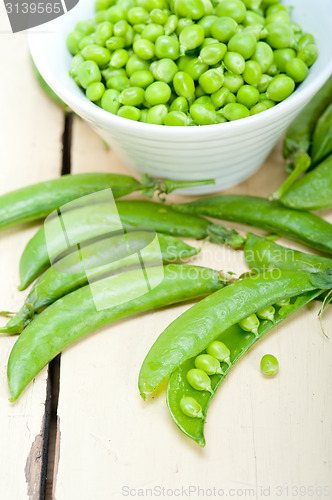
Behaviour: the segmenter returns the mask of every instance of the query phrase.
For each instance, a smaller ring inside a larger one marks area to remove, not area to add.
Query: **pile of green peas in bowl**
[[[280,4],[278,0],[95,0],[96,13],[94,19],[77,22],[74,31],[67,36],[67,47],[73,56],[70,71],[70,75],[85,93],[87,98],[105,110],[121,117],[150,124],[174,126],[208,125],[241,119],[268,110],[291,95],[299,84],[307,77],[309,69],[319,55],[313,36],[303,32],[300,26],[291,20],[289,8]]]

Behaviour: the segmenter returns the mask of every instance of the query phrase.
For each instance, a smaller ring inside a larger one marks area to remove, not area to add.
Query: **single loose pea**
[[[144,8],[142,7],[134,7],[128,10],[128,20],[132,26],[133,25],[147,22],[150,16],[149,12]]]
[[[106,21],[102,23],[101,23],[96,30],[95,38],[96,40],[96,44],[104,46],[107,40],[113,35],[113,26],[110,22]]]
[[[276,104],[276,102],[270,99],[261,99],[263,100],[259,101],[267,107],[267,109],[269,109],[275,106]]]
[[[208,16],[213,14],[214,10],[214,7],[211,1],[209,0],[202,0],[202,1],[204,8],[204,16]]]
[[[197,20],[204,16],[204,5],[202,0],[174,0],[174,6],[175,12],[178,17],[187,18],[194,20]]]
[[[145,91],[145,99],[147,103],[153,106],[160,104],[166,104],[171,96],[171,89],[167,83],[159,81],[161,82],[155,82],[148,86]]]
[[[226,67],[229,71],[238,75],[242,74],[244,72],[246,63],[244,57],[240,54],[236,52],[232,52],[228,51],[225,56],[224,59],[224,63]]]
[[[227,71],[226,73],[225,71],[224,78],[223,87],[227,88],[231,93],[236,93],[243,84],[244,82],[243,78],[241,75],[237,75],[233,73]]]
[[[268,33],[267,42],[272,48],[277,49],[291,47],[293,43],[294,39],[294,34],[292,28],[289,24],[285,24],[277,22],[273,22],[266,25],[266,29]]]
[[[213,68],[208,70],[199,77],[199,84],[205,93],[212,94],[222,87],[224,80],[224,76],[222,72],[219,68]]]
[[[68,50],[70,51],[72,55],[76,55],[79,51],[79,43],[83,37],[82,33],[78,31],[74,31],[70,33],[69,33],[66,40]]]
[[[248,59],[252,56],[255,51],[256,45],[256,37],[250,32],[242,31],[242,32],[235,34],[230,40],[228,44],[228,50],[234,52],[240,53],[244,58],[244,59]]]
[[[318,56],[318,49],[316,45],[312,44],[309,44],[304,47],[298,52],[297,57],[306,63],[306,64],[309,68],[316,60]]]
[[[305,63],[305,62],[298,58],[295,57],[293,58],[287,62],[285,66],[286,74],[293,79],[296,83],[300,83],[305,80],[308,74],[308,67]]]
[[[170,111],[166,116],[164,120],[164,125],[171,126],[187,126],[190,124],[190,120],[188,116],[183,112],[174,110],[175,111]]]
[[[180,96],[184,97],[187,99],[194,95],[195,91],[195,84],[193,79],[188,73],[184,72],[177,72],[174,77],[173,79],[173,83],[174,89],[177,95]]]
[[[193,80],[198,80],[201,75],[206,71],[208,70],[208,65],[201,61],[200,58],[191,58],[184,66],[183,70],[192,77]]]
[[[206,94],[200,86],[201,85],[197,85],[195,89],[195,97],[198,98],[202,96],[206,95]]]
[[[125,75],[113,75],[107,80],[106,84],[107,88],[112,89],[119,90],[117,91],[121,92],[128,87],[130,83],[128,77]]]
[[[176,15],[173,15],[169,16],[164,26],[165,35],[169,36],[170,35],[175,32],[176,29],[178,25],[179,20],[177,16]]]
[[[299,39],[298,46],[299,50],[310,44],[315,44],[315,42],[314,38],[312,34],[306,33],[307,34],[303,34]]]
[[[168,113],[168,107],[164,104],[158,104],[158,105],[151,107],[148,111],[146,119],[146,123],[154,124],[158,125],[162,125],[164,124],[164,120]]]
[[[294,49],[290,48],[287,48],[283,49],[278,49],[274,51],[274,62],[280,72],[285,72],[286,64],[288,61],[296,57],[296,53]]]
[[[239,90],[237,94],[237,102],[244,105],[249,109],[253,107],[258,102],[259,98],[259,91],[254,87],[250,85],[243,85]]]
[[[265,23],[265,18],[259,14],[250,10],[247,10],[245,18],[243,22],[243,25],[246,27],[253,25],[259,25],[263,26]]]
[[[187,416],[193,418],[203,418],[202,408],[195,398],[191,397],[182,397],[179,404],[180,404],[181,411]]]
[[[80,84],[84,89],[87,89],[89,85],[95,82],[101,82],[101,74],[98,65],[93,61],[89,60],[82,63],[79,67],[77,71],[77,77]]]
[[[183,97],[178,97],[174,99],[170,106],[170,112],[177,111],[184,112],[182,113],[187,113],[189,108],[187,99],[186,99]]]
[[[248,60],[245,64],[245,68],[243,73],[242,75],[245,82],[251,85],[258,85],[262,77],[262,71],[260,65],[256,61],[252,60]]]
[[[130,78],[130,82],[131,86],[136,87],[140,87],[144,89],[145,89],[154,82],[154,78],[153,74],[149,71],[145,70],[139,70],[141,71],[136,71]]]
[[[257,114],[261,113],[262,112],[267,110],[268,109],[266,105],[262,102],[259,102],[250,109],[250,114],[251,116]]]
[[[197,24],[203,27],[205,33],[205,37],[210,37],[211,35],[211,27],[214,22],[218,19],[217,16],[213,15],[207,15],[205,16],[199,20]]]
[[[114,24],[113,29],[114,35],[118,37],[121,37],[125,38],[125,36],[130,27],[130,26],[126,20],[121,20]]]
[[[154,54],[154,44],[150,41],[146,39],[139,39],[134,41],[133,45],[133,49],[136,55],[142,59],[145,60],[149,60],[153,58]]]
[[[77,23],[75,27],[75,31],[79,31],[80,32],[84,35],[86,36],[89,35],[94,32],[94,26],[92,21],[86,20],[82,20]]]
[[[155,23],[161,25],[165,25],[169,18],[168,14],[161,9],[153,9],[150,13],[150,18],[152,23]]]
[[[108,9],[106,13],[106,20],[114,24],[118,22],[118,21],[125,20],[127,17],[125,10],[118,6],[114,5]]]
[[[164,83],[169,83],[173,81],[173,79],[178,71],[178,68],[176,64],[172,59],[168,58],[164,58],[154,62],[151,66],[151,71],[153,75],[156,80],[166,82]]]
[[[97,25],[101,23],[106,21],[106,9],[104,10],[97,11],[94,17],[94,23]]]
[[[222,60],[223,60],[225,55],[227,51],[227,46],[223,43],[215,43],[206,46],[201,49],[199,59],[204,63],[208,65],[214,65],[218,63]]]
[[[150,41],[151,42],[155,42],[159,36],[165,35],[164,34],[164,29],[160,24],[156,24],[152,23],[144,27],[143,32],[142,30],[141,35],[142,39],[146,39]]]
[[[179,48],[180,48],[178,40],[169,36],[164,35],[158,37],[155,43],[155,55],[160,59],[165,58],[169,58],[173,60],[177,59],[179,55]]]
[[[230,92],[230,93],[227,98],[226,103],[227,104],[234,103],[238,102],[236,100],[236,96],[235,94]]]
[[[258,327],[260,326],[260,322],[256,314],[253,314],[248,317],[244,319],[239,322],[239,326],[244,330],[251,333],[255,334],[256,338],[258,335]]]
[[[117,115],[121,117],[129,119],[134,121],[138,121],[140,120],[141,112],[139,109],[133,106],[122,106],[118,111]]]
[[[105,110],[110,112],[116,115],[120,107],[120,103],[119,100],[120,92],[114,89],[109,89],[107,90],[106,90],[102,97],[101,102],[101,107]]]
[[[285,298],[287,299],[283,299],[276,302],[275,305],[279,307],[283,307],[289,305],[290,303],[290,298]]]
[[[238,28],[238,25],[236,21],[230,17],[220,17],[215,20],[211,26],[211,35],[216,39],[221,42],[227,43],[235,34]]]
[[[274,55],[273,51],[269,45],[265,42],[261,41],[259,41],[256,46],[254,54],[252,56],[252,60],[257,62],[259,65],[262,72],[265,73],[267,70],[272,64],[274,60]]]
[[[204,30],[200,25],[195,24],[190,26],[185,27],[181,32],[179,38],[181,48],[185,51],[196,49],[198,47],[203,43],[205,37]]]
[[[195,99],[196,100],[192,103],[194,104],[198,104],[200,103],[207,104],[214,107],[211,97],[207,95],[203,95]]]
[[[273,376],[278,372],[279,368],[279,363],[276,357],[270,354],[267,354],[262,357],[260,365],[261,371],[264,375],[271,376]]]
[[[209,377],[206,373],[206,372],[200,369],[194,369],[188,370],[187,377],[188,383],[195,389],[201,391],[207,391],[212,393],[211,381]]]
[[[295,88],[295,83],[293,79],[288,76],[282,74],[275,76],[269,85],[266,93],[268,99],[272,99],[274,101],[278,102],[282,101],[291,95]]]
[[[216,112],[214,106],[210,104],[198,103],[194,103],[190,108],[190,114],[192,118],[197,125],[209,125],[215,123],[216,119]]]
[[[115,51],[114,52],[111,57],[110,64],[115,68],[121,68],[126,65],[127,62],[129,58],[129,52],[124,49],[119,49]]]
[[[149,62],[141,58],[134,54],[130,56],[127,62],[126,67],[126,72],[129,77],[131,77],[136,71],[140,71],[144,70],[148,71],[150,70],[150,66]]]
[[[135,107],[140,105],[144,102],[145,96],[145,92],[143,88],[139,87],[130,87],[123,90],[120,95],[119,100],[121,104],[129,106],[135,106]]]
[[[291,20],[289,15],[287,11],[283,10],[280,10],[280,11],[268,14],[266,17],[265,22],[267,24],[274,23],[287,24],[291,24]]]
[[[90,84],[86,90],[86,96],[89,100],[93,102],[97,101],[102,98],[103,95],[105,91],[105,87],[103,83],[99,82],[95,82]]]
[[[103,76],[106,81],[113,76],[119,76],[119,75],[123,76],[127,76],[126,72],[124,68],[115,68],[110,66],[101,71],[101,72]]]
[[[123,37],[111,36],[105,43],[107,48],[111,51],[115,51],[115,50],[124,48],[126,43],[124,38]]]
[[[149,109],[148,108],[145,108],[141,109],[141,113],[140,120],[138,121],[145,123],[146,123],[147,114]]]
[[[111,55],[109,50],[108,49],[95,44],[93,44],[85,47],[84,48],[81,52],[82,56],[87,60],[93,61],[100,67],[105,67],[110,61]]]
[[[271,76],[275,76],[279,74],[280,74],[280,72],[276,64],[274,62],[268,69],[266,72],[267,74]]]
[[[216,12],[219,17],[226,16],[234,19],[237,23],[241,23],[245,19],[246,13],[246,8],[243,2],[239,0],[222,0],[217,6]]]
[[[222,110],[218,110],[216,113],[216,123],[218,124],[227,122],[227,120],[224,116]]]
[[[113,0],[96,0],[95,3],[95,9],[96,11],[105,10],[109,8],[114,2]]]
[[[213,375],[218,373],[222,373],[221,367],[220,366],[220,362],[214,357],[209,354],[202,354],[198,356],[197,356],[195,360],[195,367],[204,371],[209,375]]]
[[[216,109],[218,109],[224,106],[227,102],[228,96],[229,98],[230,93],[229,89],[223,87],[211,94],[211,99],[212,103]]]
[[[265,74],[263,74],[258,84],[257,83],[257,88],[260,93],[262,92],[266,92],[268,86],[272,79],[272,76]]]
[[[274,321],[275,312],[275,308],[271,305],[259,310],[256,314],[257,314],[258,318],[266,320]]]
[[[220,362],[224,362],[228,364],[230,364],[230,351],[226,345],[222,342],[216,340],[216,341],[211,342],[208,346],[206,350],[208,354],[214,357]]]
[[[96,39],[95,34],[92,34],[88,36],[84,36],[79,42],[79,47],[78,45],[79,51],[81,51],[87,46],[96,44]]]
[[[180,33],[184,30],[183,29],[186,27],[194,24],[194,21],[191,19],[185,18],[181,18],[178,20],[178,24],[176,30],[176,34],[179,38]]]
[[[77,54],[72,58],[71,63],[71,65],[69,74],[74,78],[75,82],[79,84],[78,77],[77,79],[78,74],[78,70],[82,63],[84,63],[84,59],[81,54]]]

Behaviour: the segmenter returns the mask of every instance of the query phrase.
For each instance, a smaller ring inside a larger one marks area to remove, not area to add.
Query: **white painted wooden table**
[[[144,404],[137,391],[137,375],[145,354],[159,333],[188,306],[180,306],[127,320],[96,332],[65,351],[61,356],[57,443],[50,442],[48,457],[45,453],[50,422],[48,415],[50,388],[46,367],[15,404],[9,404],[6,377],[6,363],[15,338],[2,336],[0,342],[0,500],[44,499],[45,471],[49,461],[47,497],[59,500],[116,500],[128,497],[204,498],[210,496],[220,498],[297,498],[332,499],[332,470],[331,466],[332,408],[332,342],[322,336],[317,316],[320,305],[315,303],[277,328],[248,353],[222,385],[210,408],[206,426],[206,446],[203,450],[179,432],[169,416],[163,391],[154,399]],[[41,92],[30,69],[25,35],[0,35],[0,96],[1,102],[0,193],[34,182],[57,177],[61,172],[63,113]],[[26,227],[3,232],[0,236],[0,309],[18,310],[25,294],[17,292],[19,255],[36,228]],[[106,151],[98,137],[78,118],[73,123],[72,173],[96,171],[127,172],[112,152]],[[231,191],[265,196],[279,185],[285,176],[279,144],[256,176]],[[247,270],[242,253],[206,243],[194,263],[240,272]],[[266,353],[274,353],[280,361],[280,372],[273,380],[261,377],[259,366],[261,356]],[[332,311],[328,310],[324,320],[326,331],[332,332]],[[332,212],[322,215],[332,222]],[[172,195],[171,199],[179,201],[180,197]],[[296,247],[284,239],[288,246]]]

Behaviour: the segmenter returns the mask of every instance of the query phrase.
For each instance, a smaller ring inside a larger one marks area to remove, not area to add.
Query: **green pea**
[[[244,105],[249,109],[253,107],[258,102],[259,98],[259,91],[254,87],[250,85],[243,85],[239,90],[237,94],[237,102]]]
[[[175,111],[170,111],[166,116],[164,120],[164,125],[171,126],[187,126],[190,124],[190,120],[188,116],[183,112],[174,110]]]
[[[253,60],[250,60],[245,62],[245,68],[242,76],[245,82],[251,85],[258,85],[262,77],[262,71],[260,66],[257,62]]]
[[[284,75],[277,75],[273,79],[269,85],[266,93],[268,98],[274,101],[279,102],[285,99],[291,95],[295,88],[295,83],[293,79],[288,76]]]
[[[127,76],[125,75],[113,75],[107,80],[106,84],[107,88],[112,89],[119,90],[117,91],[122,92],[125,88],[129,87],[129,80]]]
[[[170,106],[170,112],[177,111],[184,112],[182,113],[187,113],[189,108],[187,99],[184,99],[186,98],[179,96],[181,97],[176,97]]]
[[[299,38],[298,46],[299,50],[310,44],[311,44],[315,45],[315,41],[313,35],[308,33],[304,34]]]
[[[107,90],[106,90],[102,97],[101,102],[101,107],[105,110],[110,112],[116,115],[120,107],[120,103],[119,100],[120,92],[114,89],[109,89]]]
[[[260,25],[252,25],[248,26],[241,31],[244,33],[248,33],[252,34],[255,38],[256,42],[257,42],[261,39],[265,38],[267,36],[267,32],[264,27],[263,27]]]
[[[144,89],[146,89],[149,85],[153,83],[154,79],[154,78],[153,74],[149,71],[145,70],[141,70],[134,73],[133,74],[130,78],[130,82],[131,86],[136,87],[140,87]]]
[[[103,83],[99,82],[95,82],[90,84],[86,90],[86,96],[89,100],[93,102],[97,101],[102,98],[103,95],[105,91],[105,87]]]
[[[285,298],[287,299],[278,300],[280,301],[275,302],[275,305],[279,307],[283,307],[289,305],[290,303],[290,298]]]
[[[213,14],[214,11],[214,7],[211,1],[209,0],[202,0],[203,5],[204,9],[204,16],[208,16]]]
[[[279,71],[277,66],[274,62],[268,69],[266,72],[268,75],[272,76],[276,76],[276,75],[280,74],[280,71]]]
[[[223,113],[227,120],[232,121],[248,117],[250,115],[249,110],[245,105],[238,103],[230,103],[225,105],[223,109]]]
[[[218,124],[221,123],[226,123],[227,121],[227,120],[224,116],[222,110],[218,110],[216,113],[216,122],[214,122]]]
[[[165,35],[169,36],[170,35],[174,33],[178,25],[178,23],[179,21],[177,16],[175,15],[171,15],[167,20],[164,27]]]
[[[203,104],[207,104],[214,107],[211,97],[207,95],[203,95],[195,99],[195,101],[191,104],[198,104],[202,103]]]
[[[129,58],[129,56],[128,52],[124,49],[119,49],[115,51],[114,52],[111,57],[110,63],[113,67],[118,68],[125,66]]]
[[[147,26],[146,24],[137,24],[133,26],[133,29],[135,33],[134,37],[135,39],[136,34],[140,34],[142,39],[142,33]],[[162,32],[161,34],[163,34]]]
[[[145,97],[145,90],[140,87],[131,87],[124,89],[121,93],[119,99],[121,103],[128,106],[137,106],[141,105],[144,101]]]
[[[265,320],[274,321],[275,312],[275,308],[271,305],[264,308],[265,309],[261,309],[256,313],[258,317],[259,318]]]
[[[184,71],[189,74],[192,78],[194,80],[198,80],[201,75],[206,71],[208,70],[208,65],[201,61],[200,58],[192,58],[186,63],[184,67]]]
[[[256,335],[254,336],[258,336],[258,329],[260,325],[260,322],[256,314],[253,314],[248,317],[244,319],[239,322],[239,326],[244,330],[252,333]]]
[[[203,418],[202,408],[200,404],[197,401],[197,400],[192,397],[182,397],[179,404],[182,412],[187,416],[193,418]]]
[[[79,41],[79,49],[80,51],[86,47],[86,46],[95,44],[96,40],[95,34],[91,34],[93,35],[85,36]]]
[[[259,25],[263,26],[265,23],[265,18],[259,14],[250,10],[247,10],[245,18],[243,22],[243,24],[246,28],[247,27],[251,25]]]
[[[211,27],[214,22],[218,19],[218,17],[214,15],[207,15],[200,19],[197,24],[203,27],[205,35],[205,37],[210,37],[211,35]]]
[[[124,36],[125,43],[125,47],[130,47],[132,44],[134,40],[135,33],[133,29],[129,24],[128,27],[128,28]],[[138,33],[135,34],[138,35]]]
[[[265,74],[263,74],[258,84],[257,83],[257,88],[260,93],[262,92],[266,92],[268,86],[272,79],[272,76]]]
[[[168,14],[162,10],[160,9],[153,9],[150,13],[150,18],[152,23],[155,23],[159,25],[165,25],[169,18]]]
[[[198,47],[203,43],[204,39],[204,29],[200,26],[196,24],[189,26],[185,27],[181,32],[179,38],[180,44],[184,51],[192,50]]]
[[[106,20],[114,24],[118,22],[119,21],[124,20],[127,18],[125,10],[118,6],[114,5],[108,9],[106,13]]]
[[[178,24],[176,30],[176,34],[178,37],[183,30],[186,27],[194,24],[194,21],[191,19],[185,18],[181,18],[178,20]]]
[[[193,79],[188,73],[184,72],[177,72],[174,77],[173,79],[173,83],[174,89],[177,95],[180,96],[184,97],[188,99],[194,95],[195,91],[195,84]]]
[[[211,94],[211,98],[212,102],[216,109],[218,109],[224,106],[227,102],[228,96],[229,98],[230,93],[229,89],[223,87]]]
[[[77,23],[75,27],[75,31],[81,32],[82,34],[86,36],[89,35],[94,32],[94,25],[92,21],[86,20],[82,20]]]
[[[94,17],[94,21],[96,25],[97,25],[101,23],[106,21],[106,10],[99,10],[101,11],[97,11]]]
[[[291,24],[291,20],[289,15],[287,11],[281,10],[282,11],[275,12],[268,15],[266,17],[265,21],[266,25],[273,23],[286,24]]]
[[[234,19],[237,23],[241,23],[245,19],[246,13],[246,8],[243,2],[239,0],[222,0],[217,6],[216,12],[219,17],[226,16]]]
[[[206,47],[212,44],[214,44],[219,43],[217,39],[209,37],[208,37],[206,38],[205,38],[201,46],[200,47],[201,50]]]
[[[228,44],[228,49],[229,51],[238,53],[242,55],[244,59],[248,59],[254,54],[256,47],[256,37],[250,32],[242,31],[242,32],[235,34],[230,40]]]
[[[79,51],[79,43],[83,37],[82,33],[78,31],[74,31],[70,33],[69,33],[66,40],[68,50],[69,50],[72,55],[76,55]]]
[[[206,94],[200,86],[201,85],[197,85],[195,89],[195,97],[198,98],[202,96],[206,95]]]
[[[219,374],[222,373],[221,367],[220,366],[220,362],[214,357],[209,354],[202,354],[198,356],[197,356],[195,360],[195,367],[206,372],[209,375]]]
[[[227,46],[223,43],[217,43],[209,45],[208,45],[202,48],[200,52],[200,56],[199,57],[202,62],[209,65],[214,65],[218,63],[222,60],[223,60],[225,55],[227,51]]]
[[[96,35],[95,33],[96,39],[96,44],[104,46],[107,40],[113,35],[113,26],[110,22],[106,21],[102,23],[101,23],[96,30]]]
[[[278,49],[274,51],[274,62],[276,65],[279,71],[284,72],[285,72],[286,64],[288,61],[296,57],[296,53],[294,49],[290,48],[287,48],[283,49]]]
[[[115,36],[124,38],[127,32],[130,27],[127,21],[125,20],[121,20],[114,24],[113,28],[113,32]]]
[[[240,54],[236,52],[229,52],[231,51],[227,52],[224,58],[224,63],[227,69],[231,72],[239,75],[243,73],[244,72],[246,63],[244,57]]]
[[[309,68],[315,62],[318,56],[318,49],[316,45],[312,44],[308,44],[299,51],[297,55],[298,58],[305,62],[305,63]]]
[[[111,66],[109,66],[109,67],[101,71],[101,72],[103,76],[106,81],[113,76],[119,76],[119,75],[123,76],[127,76],[127,74],[124,68],[115,68]]]
[[[173,79],[178,71],[178,68],[176,64],[173,60],[168,58],[164,58],[154,62],[151,66],[151,70],[153,75],[156,80],[165,82],[166,83],[172,83]]]
[[[144,27],[144,28],[141,34],[142,39],[145,39],[151,41],[149,42],[154,42],[158,39],[157,38],[163,35],[164,35],[164,29],[160,24],[156,24],[152,23]]]
[[[121,117],[129,119],[134,121],[138,121],[140,120],[141,112],[138,108],[131,106],[122,106],[118,111],[117,115]]]
[[[260,67],[262,72],[265,73],[268,68],[273,64],[274,59],[274,55],[273,51],[269,45],[265,42],[259,41],[256,46],[255,52],[252,56],[252,60],[257,62],[258,63]]]
[[[237,102],[236,97],[237,96],[233,93],[230,93],[227,98],[226,103],[226,104],[235,103]]]
[[[272,355],[264,355],[261,360],[260,366],[262,374],[269,376],[273,376],[278,372],[279,368],[279,363],[276,357]]]
[[[159,125],[163,125],[164,123],[165,117],[167,116],[168,112],[168,107],[164,104],[159,104],[150,108],[148,111],[146,119],[146,123],[154,124]]]
[[[171,89],[167,83],[159,81],[161,82],[155,82],[148,86],[145,91],[145,99],[147,103],[153,106],[160,104],[166,104],[171,96]]]
[[[221,70],[217,68],[213,68],[208,70],[199,77],[199,84],[205,93],[210,94],[216,92],[220,88],[221,88],[224,82],[224,76]]]
[[[250,109],[250,114],[251,116],[262,112],[267,110],[268,109],[266,105],[262,102],[259,102]]]
[[[221,42],[227,43],[235,34],[238,28],[237,22],[230,17],[220,17],[215,20],[211,26],[210,30],[212,36],[216,39]]]
[[[140,39],[133,42],[133,49],[136,55],[142,59],[147,60],[149,60],[153,58],[154,54],[154,44],[150,41],[146,39]]]
[[[147,116],[148,110],[147,108],[143,108],[142,110],[141,108],[141,114],[140,119],[139,121],[143,123],[146,123]]]
[[[146,23],[149,19],[150,16],[148,11],[145,8],[141,7],[132,7],[128,12],[128,20],[132,26],[133,25],[142,23]]]
[[[135,54],[131,56],[130,56],[126,65],[126,72],[129,77],[131,77],[136,71],[140,71],[144,70],[149,71],[150,69],[150,65],[148,61],[142,59],[136,55]]]
[[[216,341],[211,342],[208,346],[206,350],[208,354],[214,357],[220,362],[224,362],[228,364],[230,364],[230,351],[226,345],[222,342],[216,340]]]
[[[267,109],[269,109],[275,106],[276,104],[276,102],[270,99],[262,99],[260,102],[265,105]]]
[[[188,371],[187,376],[187,380],[190,385],[195,389],[201,391],[207,391],[212,393],[211,382],[211,381],[208,375],[203,370],[197,369],[195,368]]]
[[[215,123],[216,119],[216,112],[214,106],[212,105],[201,103],[194,103],[190,108],[190,114],[192,118],[197,125],[209,125]]]
[[[277,3],[273,3],[272,1],[272,3],[266,10],[266,16],[270,15],[277,12],[283,11],[287,12],[288,11],[287,7],[276,2]]]
[[[189,19],[198,20],[204,16],[204,3],[200,0],[174,0],[174,6],[175,12],[178,17],[189,18]]]
[[[113,51],[124,48],[125,46],[125,39],[122,37],[118,37],[114,36],[110,38],[105,42],[107,48],[111,51]]]
[[[173,60],[177,59],[179,55],[179,44],[178,40],[169,36],[164,35],[158,37],[155,43],[155,55],[160,59],[165,58],[169,58]]]
[[[286,73],[287,75],[293,79],[296,83],[300,83],[305,80],[308,74],[308,67],[305,63],[305,62],[298,58],[293,58],[287,62],[285,67]]]
[[[279,23],[275,23],[271,23],[266,25],[266,27],[268,34],[267,38],[267,42],[272,48],[276,49],[287,48],[292,46],[294,40],[294,36],[293,31],[291,25]]]
[[[77,84],[80,85],[78,78],[78,70],[82,63],[84,63],[84,59],[81,54],[77,54],[72,58],[70,72],[69,71],[70,76],[72,76]]]
[[[244,81],[241,75],[237,75],[233,73],[227,71],[224,75],[224,81],[223,86],[228,89],[231,93],[236,93],[242,85],[243,85]]]
[[[89,85],[95,82],[101,82],[101,74],[98,66],[95,62],[91,60],[92,61],[86,61],[81,64],[78,69],[77,73],[77,77],[80,84],[84,89],[87,89]]]
[[[95,3],[95,9],[96,11],[105,10],[109,8],[114,2],[114,0],[96,0]]]

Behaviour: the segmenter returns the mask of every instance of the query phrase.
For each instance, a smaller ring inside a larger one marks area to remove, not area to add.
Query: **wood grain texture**
[[[189,496],[195,500],[213,493],[226,496],[276,499],[300,496],[300,486],[304,498],[332,498],[331,439],[332,406],[331,401],[332,380],[331,373],[332,344],[322,335],[317,317],[319,304],[313,304],[275,329],[244,357],[223,384],[210,407],[206,427],[206,447],[201,449],[182,434],[173,423],[166,406],[164,388],[153,398],[144,403],[138,394],[137,381],[140,366],[150,346],[165,327],[189,306],[180,306],[130,319],[101,330],[78,342],[62,354],[59,405],[60,456],[54,490],[56,500],[76,499],[87,500],[121,499],[140,496],[153,497]],[[75,172],[99,170],[123,171],[120,163],[111,152],[104,151],[94,133],[82,122],[77,122],[73,155]],[[265,196],[277,187],[285,177],[279,143],[259,172],[246,182],[230,191]],[[240,273],[247,270],[242,253],[211,244],[193,243],[203,247],[203,251],[192,262]],[[259,367],[261,355],[272,352],[280,360],[280,372],[274,379],[266,379],[261,375]],[[330,309],[324,320],[326,329],[331,331],[332,313]],[[309,487],[329,488],[330,493],[317,490],[309,497]],[[302,247],[283,239],[283,243],[298,249]],[[182,201],[183,197],[171,195],[171,201]],[[326,217],[332,222],[332,214],[327,212]]]
[[[0,190],[1,194],[31,183],[57,177],[61,168],[61,135],[63,124],[63,113],[45,96],[35,79],[30,67],[26,36],[18,34],[14,35],[1,33],[0,40],[0,68],[8,68],[1,72],[0,84],[1,106],[0,135]],[[47,368],[43,370],[16,403],[9,403],[6,372],[8,356],[16,338],[0,335],[0,425],[1,429],[0,464],[0,498],[4,500],[38,500],[40,495],[45,426],[45,405],[47,398]],[[0,274],[1,278],[0,297],[0,309],[7,309],[17,311],[22,304],[26,293],[19,293],[16,288],[19,282],[18,269],[19,259],[25,245],[37,229],[31,226],[22,228],[14,228],[0,233]],[[6,322],[6,318],[1,318],[1,325]]]

